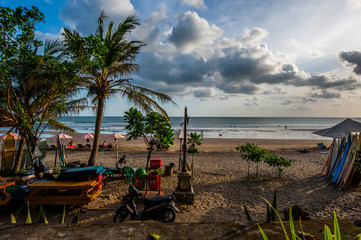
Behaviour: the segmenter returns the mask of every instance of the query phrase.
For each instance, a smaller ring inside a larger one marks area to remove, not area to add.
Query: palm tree
[[[92,100],[93,108],[96,112],[96,117],[93,147],[88,163],[90,166],[94,165],[98,154],[98,149],[101,125],[102,118],[106,100],[116,93],[119,93],[131,103],[147,112],[151,112],[154,109],[167,116],[166,111],[157,103],[156,99],[161,103],[170,102],[174,103],[170,96],[141,87],[132,84],[129,75],[134,71],[138,70],[139,66],[135,62],[136,56],[144,45],[141,41],[127,41],[126,36],[139,24],[139,20],[134,16],[129,16],[115,28],[114,22],[110,21],[106,32],[104,32],[104,21],[107,17],[102,10],[98,22],[98,28],[94,34],[87,37],[81,37],[79,33],[75,30],[65,29],[63,35],[65,39],[66,53],[70,55],[74,61],[80,64],[82,71],[81,73],[85,80],[84,82],[85,86],[88,90],[88,96]]]
[[[74,130],[57,121],[56,118],[66,113],[78,111],[84,107],[84,99],[71,99],[77,92],[78,80],[75,79],[75,70],[73,64],[65,61],[61,61],[61,55],[53,56],[61,49],[62,43],[59,40],[45,41],[43,56],[36,53],[37,49],[34,49],[30,58],[24,57],[19,57],[13,69],[11,84],[0,83],[0,111],[3,116],[12,121],[11,127],[18,129],[21,135],[19,147],[12,172],[17,172],[19,169],[25,142],[28,146],[30,156],[32,156],[31,150],[35,149],[36,143],[40,135],[47,126],[53,129],[73,132]]]

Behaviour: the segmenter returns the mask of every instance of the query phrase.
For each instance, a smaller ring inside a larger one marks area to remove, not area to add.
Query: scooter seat
[[[170,202],[172,198],[171,196],[157,196],[159,197],[155,197],[145,198],[144,200],[144,204],[146,208],[149,207],[159,204],[166,203],[166,202]]]

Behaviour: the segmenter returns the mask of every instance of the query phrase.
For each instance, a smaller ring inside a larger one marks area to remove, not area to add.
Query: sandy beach
[[[319,140],[290,140],[232,139],[218,138],[216,139],[204,139],[203,143],[199,148],[199,153],[194,158],[194,176],[191,181],[195,194],[195,204],[188,206],[189,211],[177,214],[176,223],[203,222],[235,222],[243,225],[248,223],[242,206],[246,205],[253,221],[261,222],[266,220],[266,203],[261,197],[272,200],[274,189],[277,189],[278,210],[283,218],[283,210],[288,209],[293,205],[297,205],[310,214],[310,218],[314,220],[332,220],[334,210],[339,219],[344,219],[353,222],[357,219],[361,219],[361,186],[353,187],[340,191],[320,173],[326,158],[326,150],[320,150],[316,147]],[[92,224],[111,224],[115,209],[119,206],[120,198],[126,194],[128,187],[116,174],[113,179],[108,179],[102,194],[89,204],[87,210],[81,213],[81,222]],[[252,142],[285,159],[294,160],[295,164],[283,172],[282,177],[278,178],[278,171],[265,164],[259,164],[259,177],[255,178],[256,165],[251,164],[251,179],[247,181],[247,163],[240,158],[240,154],[233,148],[247,142]],[[146,163],[146,146],[142,139],[128,141],[124,139],[116,139],[119,147],[119,156],[127,154],[127,166],[134,167],[144,167]],[[178,170],[179,154],[179,141],[175,140],[171,149],[165,152],[159,151],[154,151],[152,157],[162,158],[162,167],[171,163],[176,163],[175,170]],[[68,162],[73,161],[87,162],[90,155],[90,150],[66,150],[66,158]],[[115,167],[116,151],[100,151],[96,162],[105,166]],[[176,176],[167,176],[162,178],[161,186],[163,194],[172,194],[176,187],[178,180]],[[55,151],[48,151],[47,155],[46,166],[53,168],[55,156]],[[86,142],[79,138],[80,134],[74,134],[74,144]],[[10,218],[2,216],[1,222],[9,224]],[[19,216],[18,223],[25,223],[25,213],[24,216]],[[112,140],[101,136],[100,142]],[[301,149],[308,149],[309,153],[300,153]],[[55,139],[48,139],[50,144],[55,144]],[[322,141],[327,147],[332,141]],[[49,223],[58,221],[58,220],[50,218]],[[191,161],[190,155],[187,161]],[[151,192],[151,196],[157,193]]]
[[[264,140],[230,139],[219,138],[215,139],[204,139],[203,143],[199,148],[199,153],[194,158],[194,176],[191,181],[195,194],[195,204],[189,207],[189,211],[178,215],[176,222],[202,221],[213,222],[235,222],[247,223],[243,208],[244,203],[248,208],[250,214],[255,221],[265,220],[266,204],[262,197],[271,200],[273,196],[273,190],[277,188],[278,198],[278,209],[282,211],[293,205],[297,205],[310,214],[311,219],[331,219],[335,210],[338,217],[343,219],[354,220],[361,217],[361,187],[347,189],[340,192],[334,185],[329,183],[320,173],[326,157],[325,150],[316,149],[319,141],[307,140]],[[277,170],[265,164],[259,164],[259,177],[255,178],[255,165],[251,164],[251,179],[247,181],[247,163],[240,158],[240,154],[234,149],[237,145],[252,142],[279,156],[296,161],[293,166],[284,170],[282,177],[278,178]],[[119,198],[125,194],[128,186],[122,181],[115,180],[108,182],[103,191],[102,195],[89,205],[89,211],[82,218],[84,222],[111,222],[112,215],[119,202]],[[126,154],[128,159],[127,166],[134,167],[144,167],[146,163],[146,146],[142,139],[128,141],[124,139],[116,139],[119,147],[119,155]],[[175,140],[172,148],[165,152],[155,151],[151,157],[162,158],[163,173],[164,166],[173,163],[177,164],[174,170],[178,170],[179,154],[179,141]],[[115,167],[116,151],[100,151],[98,157],[97,164]],[[82,151],[70,150],[65,153],[67,161],[78,161],[87,162],[91,151]],[[176,188],[178,179],[174,176],[162,178],[161,186],[163,194],[171,194]],[[54,160],[54,151],[48,151],[46,166],[52,167]],[[74,136],[74,144],[86,142],[78,138],[78,133]],[[112,140],[102,136],[100,142]],[[308,149],[310,153],[299,153],[303,149]],[[323,142],[328,147],[332,141]],[[191,161],[190,155],[187,161]]]

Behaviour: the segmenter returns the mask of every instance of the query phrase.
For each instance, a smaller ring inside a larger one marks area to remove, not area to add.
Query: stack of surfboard
[[[340,190],[350,184],[355,174],[356,170],[356,163],[360,161],[358,152],[361,151],[361,132],[360,134],[350,135],[346,138],[340,139],[334,139],[330,147],[325,164],[322,171],[327,177],[327,179],[333,182],[338,186]]]

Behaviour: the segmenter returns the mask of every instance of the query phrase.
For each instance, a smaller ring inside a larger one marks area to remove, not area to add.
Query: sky
[[[13,8],[20,6],[37,6],[45,16],[45,23],[37,24],[37,37],[42,40],[60,37],[63,27],[77,29],[83,36],[95,32],[99,15],[102,9],[114,21],[118,24],[130,15],[136,15],[142,24],[132,32],[128,38],[146,42],[137,58],[140,70],[132,74],[133,84],[171,95],[177,106],[169,104],[163,106],[170,116],[182,116],[186,105],[191,116],[258,117],[361,117],[361,39],[361,0],[221,0],[52,0],[0,0],[1,5]],[[119,94],[106,101],[105,116],[122,116],[130,106]],[[85,111],[80,115],[94,115],[94,113]]]

